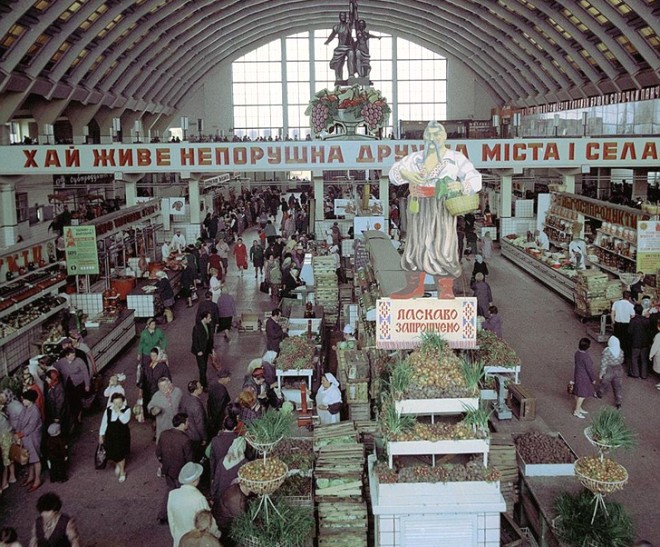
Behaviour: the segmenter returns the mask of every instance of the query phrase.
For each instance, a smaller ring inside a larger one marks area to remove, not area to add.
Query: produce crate
[[[359,502],[341,501],[339,502],[322,502],[318,504],[319,530],[318,543],[319,547],[354,547],[367,546],[368,516],[366,502]]]
[[[345,385],[346,402],[350,404],[357,403],[369,403],[369,382],[353,382]]]
[[[369,421],[371,418],[371,412],[370,403],[355,403],[348,406],[348,417],[349,421]]]
[[[348,350],[345,352],[346,366],[346,378],[348,382],[359,382],[368,381],[369,377],[369,368],[370,368],[368,355],[365,351],[357,350]]]
[[[518,547],[525,544],[525,537],[519,527],[507,513],[500,513],[500,543],[501,547]]]
[[[578,458],[575,452],[570,446],[561,434],[556,434],[566,445],[570,450],[573,455],[574,459],[573,463],[549,464],[551,463],[533,464],[527,464],[518,452],[517,457],[522,474],[529,477],[540,476],[575,476],[575,462]]]
[[[530,421],[535,419],[536,415],[536,398],[532,396],[531,392],[521,384],[509,384],[508,389],[508,398],[507,402],[509,407],[517,418],[522,421]]]
[[[313,489],[313,480],[311,476],[307,479],[309,482],[309,495],[290,496],[286,495],[280,496],[278,494],[277,499],[282,501],[291,506],[306,507],[313,508],[314,504]]]

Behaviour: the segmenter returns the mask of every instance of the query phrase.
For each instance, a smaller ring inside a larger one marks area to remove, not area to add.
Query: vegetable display
[[[286,464],[290,470],[298,469],[303,474],[313,469],[314,460],[313,445],[311,440],[304,439],[284,438],[273,450],[271,455],[278,458]]]
[[[285,436],[291,432],[295,419],[291,413],[283,412],[271,409],[266,412],[263,416],[246,424],[246,440],[259,451],[266,451]]]
[[[572,463],[577,459],[568,445],[559,437],[532,431],[516,437],[515,442],[518,453],[525,463],[530,464],[557,464]]]
[[[281,487],[278,489],[277,494],[279,496],[295,497],[310,496],[312,491],[311,480],[309,477],[293,476],[288,476],[285,480]]]
[[[599,448],[607,450],[608,449],[620,448],[631,449],[636,445],[635,436],[631,429],[625,425],[621,412],[611,407],[603,407],[594,418],[591,427],[585,430],[585,435],[596,444]]]
[[[433,467],[418,465],[402,468],[398,470],[390,469],[386,463],[382,462],[377,463],[374,469],[381,483],[426,483],[447,482],[480,481],[492,482],[500,479],[500,473],[496,468],[486,467],[476,459],[465,464],[444,464]]]
[[[230,536],[238,545],[249,544],[253,547],[302,547],[308,543],[314,523],[313,513],[310,508],[300,507],[293,507],[281,501],[276,501],[274,505],[276,512],[275,517],[266,519],[264,513],[260,510],[258,501],[251,501],[248,506],[247,511],[233,520],[230,532]]]
[[[479,346],[479,360],[486,365],[495,365],[509,367],[519,366],[522,362],[513,349],[503,340],[491,331],[483,330],[477,331],[477,342]]]
[[[608,483],[619,483],[628,479],[628,474],[625,468],[615,461],[608,458],[602,458],[598,456],[592,456],[588,457],[583,457],[578,459],[575,466],[576,474],[581,475],[596,481]]]
[[[285,479],[288,471],[287,467],[281,460],[274,458],[266,458],[252,461],[247,463],[240,468],[238,474],[240,482],[253,492],[260,495],[270,494],[276,491]]]
[[[388,432],[388,440],[393,441],[432,441],[455,440],[481,439],[488,436],[481,431],[473,431],[471,426],[464,422],[460,422],[455,424],[447,423],[437,423],[433,424],[416,422],[413,426],[399,433],[394,433]]]
[[[312,368],[312,363],[315,352],[315,346],[313,341],[308,340],[306,336],[291,336],[284,339],[281,343],[280,348],[280,352],[277,358],[277,368],[283,370],[299,370]]]

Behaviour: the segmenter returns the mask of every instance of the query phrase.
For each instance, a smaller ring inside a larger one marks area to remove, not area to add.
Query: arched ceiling
[[[0,3],[0,100],[19,110],[28,97],[86,105],[128,109],[143,113],[174,113],[185,98],[203,84],[208,73],[224,61],[231,60],[264,43],[284,35],[335,25],[339,12],[348,10],[347,0],[18,0]],[[399,35],[453,59],[462,61],[491,96],[494,104],[526,106],[652,86],[660,83],[660,1],[646,0],[359,0],[359,12],[372,30]]]

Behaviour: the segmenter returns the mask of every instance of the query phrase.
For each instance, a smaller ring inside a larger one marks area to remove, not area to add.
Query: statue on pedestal
[[[333,52],[333,56],[330,62],[330,68],[335,71],[335,85],[346,85],[347,81],[343,79],[343,68],[345,63],[347,63],[349,76],[355,73],[356,69],[355,64],[355,58],[354,43],[352,35],[353,20],[347,21],[347,12],[340,12],[339,17],[339,23],[333,27],[332,31],[325,43],[327,46],[336,36],[338,39],[338,43]]]

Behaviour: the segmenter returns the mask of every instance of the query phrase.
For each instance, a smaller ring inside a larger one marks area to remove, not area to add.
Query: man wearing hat
[[[69,479],[66,474],[66,466],[68,447],[67,442],[61,434],[61,428],[60,424],[55,422],[49,425],[47,430],[48,436],[46,443],[47,462],[48,464],[51,482],[65,482]]]
[[[181,486],[171,491],[168,498],[167,511],[170,530],[173,538],[173,547],[179,547],[179,543],[182,536],[195,528],[194,522],[196,513],[201,510],[211,510],[205,496],[197,489],[203,470],[202,465],[192,462],[188,462],[181,469],[178,479]],[[208,531],[216,537],[221,537],[214,518]]]
[[[176,229],[175,234],[172,239],[171,251],[178,252],[182,252],[185,248],[187,243],[185,238],[182,234],[180,229]]]

